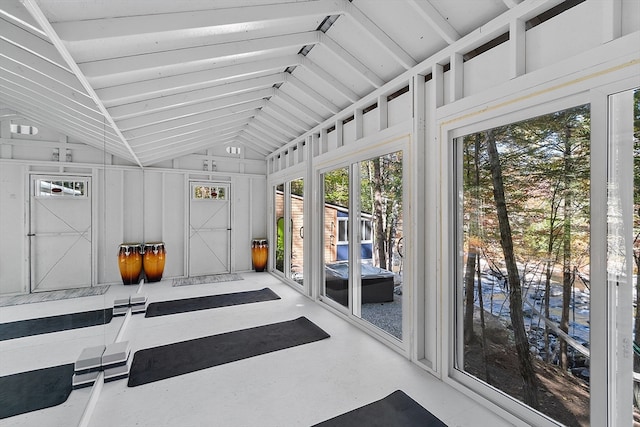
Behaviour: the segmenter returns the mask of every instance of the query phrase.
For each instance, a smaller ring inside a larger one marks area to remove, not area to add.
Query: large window
[[[403,227],[403,151],[398,151],[356,162],[344,167],[325,172],[322,176],[323,187],[324,295],[329,299],[347,308],[349,313],[386,333],[386,337],[402,340],[403,316],[403,255],[402,251]]]
[[[304,285],[304,180],[300,178],[277,185],[275,189],[275,215],[276,225],[275,266],[277,270],[300,285]]]
[[[590,183],[590,106],[579,106],[551,114],[458,138],[460,202],[459,206],[460,256],[458,263],[457,335],[456,368],[518,400],[567,426],[587,426],[590,422],[590,350]]]
[[[612,306],[615,312],[616,327],[611,340],[617,350],[611,354],[611,363],[615,368],[616,375],[615,400],[624,404],[617,407],[619,421],[630,421],[633,416],[634,425],[640,424],[640,309],[640,215],[640,88],[616,94],[610,97],[609,103],[611,123],[608,158],[607,249],[607,280],[611,292]],[[628,410],[632,400],[632,411]],[[627,387],[632,387],[631,394]]]

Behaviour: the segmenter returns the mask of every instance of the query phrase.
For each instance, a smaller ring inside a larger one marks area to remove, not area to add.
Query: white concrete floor
[[[74,426],[86,421],[90,427],[135,426],[167,426],[280,427],[309,426],[384,397],[400,388],[449,426],[506,426],[510,424],[436,378],[364,332],[299,293],[268,273],[245,273],[243,281],[173,287],[170,280],[145,285],[140,289],[150,302],[257,289],[269,287],[283,299],[279,300],[150,318],[141,314],[131,316],[122,332],[124,317],[116,317],[108,325],[55,333],[0,342],[0,375],[74,362],[84,347],[113,342],[119,334],[132,345],[132,353],[139,349],[306,316],[332,336],[328,339],[235,362],[132,388],[127,387],[126,379],[103,384],[91,416],[82,417],[92,392],[91,388],[74,390],[65,404],[1,420],[0,426]],[[136,293],[138,287],[113,285],[105,295],[0,308],[0,322],[110,307],[116,298]]]

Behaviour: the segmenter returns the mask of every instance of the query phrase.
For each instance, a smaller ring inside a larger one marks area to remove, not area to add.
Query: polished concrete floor
[[[510,425],[353,325],[266,273],[244,273],[241,281],[173,287],[170,280],[146,284],[142,287],[114,285],[103,295],[6,307],[0,307],[0,322],[5,322],[110,307],[115,299],[139,292],[147,296],[149,302],[259,289],[269,287],[280,296],[279,300],[150,318],[145,318],[143,314],[115,318],[107,325],[22,338],[0,342],[0,376],[73,362],[85,347],[127,340],[131,343],[132,355],[136,350],[305,316],[331,335],[328,339],[235,362],[132,388],[127,387],[127,380],[119,380],[73,391],[66,402],[58,406],[0,420],[0,426],[89,426],[93,427],[130,426],[163,426],[280,427],[309,426],[384,397],[397,389],[401,389],[449,426],[485,426],[498,427]]]

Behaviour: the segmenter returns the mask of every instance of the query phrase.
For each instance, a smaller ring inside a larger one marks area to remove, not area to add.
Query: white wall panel
[[[526,71],[530,72],[586,51],[599,45],[602,40],[603,25],[601,14],[601,3],[597,1],[586,1],[545,22],[531,29],[526,32]]]
[[[388,126],[391,127],[394,125],[398,124],[410,119],[412,117],[412,113],[411,109],[412,105],[412,96],[410,92],[406,92],[388,102]]]
[[[144,198],[143,191],[142,172],[138,170],[125,170],[123,173],[122,195],[123,199],[123,216],[124,226],[123,241],[128,242],[143,242],[143,227],[144,215],[143,202]]]
[[[475,57],[464,63],[464,78],[463,86],[464,96],[475,94],[496,86],[501,83],[509,79],[509,47],[508,42],[499,45]]]
[[[27,207],[26,199],[27,195],[25,166],[16,164],[0,163],[0,236],[3,236],[0,240],[0,294],[8,294],[25,292],[27,288],[26,265],[26,236],[27,232],[25,220],[25,211]]]
[[[371,135],[377,133],[379,129],[378,109],[373,109],[367,113],[363,114],[363,137]]]
[[[153,242],[162,241],[163,235],[163,223],[164,219],[163,204],[164,193],[163,184],[163,173],[159,172],[154,172],[147,169],[144,173],[144,217],[143,221],[144,227],[144,242]]]
[[[347,145],[355,141],[356,140],[356,136],[355,132],[356,128],[356,122],[354,119],[343,125],[343,145]]]
[[[122,194],[124,170],[102,170],[97,173],[98,179],[93,180],[94,190],[93,198],[97,199],[98,213],[98,224],[94,224],[95,234],[98,239],[98,283],[122,282],[118,267],[118,246],[124,242],[124,228],[123,217],[124,199]]]
[[[188,201],[188,190],[185,183],[186,179],[184,173],[164,173],[164,180],[163,194],[164,198],[164,226],[162,231],[161,240],[165,243],[166,257],[165,268],[163,278],[185,276],[185,241],[188,236],[185,236],[186,225],[185,224],[185,205]]]

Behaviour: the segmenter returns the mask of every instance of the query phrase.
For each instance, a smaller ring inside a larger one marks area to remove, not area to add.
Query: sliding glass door
[[[323,195],[322,199],[323,259],[323,285],[322,294],[331,300],[345,307],[349,307],[350,288],[349,283],[350,276],[349,251],[349,239],[348,222],[349,218],[350,180],[349,167],[343,167],[322,173]]]
[[[349,314],[364,321],[385,334],[388,338],[403,340],[403,279],[404,233],[403,210],[403,151],[395,151],[357,161],[343,167],[324,172],[321,176],[322,188],[323,284],[322,295],[335,304],[344,307]]]
[[[356,286],[357,304],[354,308],[354,314],[397,338],[402,340],[402,297],[403,263],[403,152],[399,151],[368,159],[358,164],[360,187],[359,201],[360,209],[355,213],[359,242],[360,272]]]

